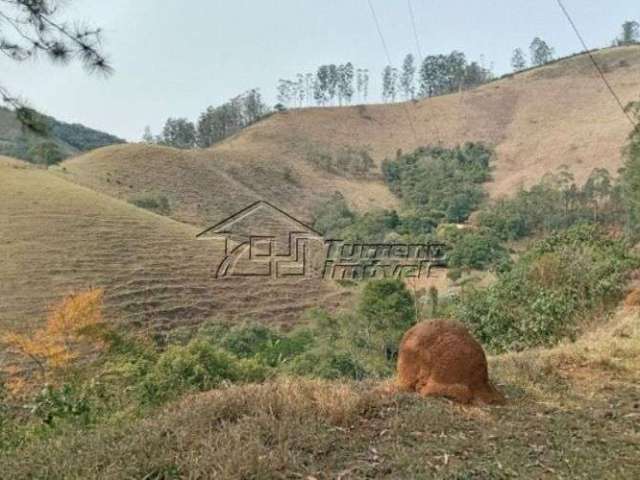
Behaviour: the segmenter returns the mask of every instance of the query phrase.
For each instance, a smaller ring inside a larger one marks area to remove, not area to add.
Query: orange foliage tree
[[[29,359],[40,369],[44,378],[49,368],[59,368],[67,365],[73,360],[77,358],[83,347],[87,349],[101,347],[102,343],[97,336],[92,335],[102,324],[102,307],[104,293],[102,289],[92,289],[87,291],[69,295],[50,309],[45,325],[30,335],[26,335],[13,332],[3,335],[0,339],[12,352]],[[89,340],[89,346],[85,341]]]

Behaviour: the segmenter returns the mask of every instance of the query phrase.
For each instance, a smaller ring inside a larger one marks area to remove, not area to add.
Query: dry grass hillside
[[[106,147],[64,162],[66,178],[125,200],[141,192],[160,192],[167,195],[173,206],[172,217],[183,222],[201,225],[209,224],[259,198],[266,199],[308,221],[315,206],[335,190],[340,190],[356,208],[390,207],[397,202],[374,172],[365,178],[327,172],[312,161],[322,153],[337,158],[349,148],[369,152],[376,162],[395,155],[397,150],[409,151],[421,145],[438,143],[452,145],[467,141],[482,141],[495,146],[498,154],[493,184],[488,187],[494,196],[510,193],[521,185],[536,182],[546,173],[566,163],[580,182],[596,167],[606,167],[614,174],[621,163],[620,152],[630,130],[629,125],[585,54],[499,80],[472,91],[402,104],[296,109],[273,115],[208,150],[200,151],[179,151],[167,148],[136,145]],[[624,103],[640,98],[640,46],[603,49],[593,54]],[[411,117],[416,136],[409,126],[407,114]]]
[[[222,257],[222,243],[197,240],[198,228],[180,223],[78,185],[20,161],[0,157],[0,294],[0,327],[24,330],[43,320],[48,306],[66,294],[93,286],[105,288],[107,314],[109,319],[117,319],[137,326],[167,328],[176,324],[182,325],[215,317],[259,320],[267,322],[288,323],[298,318],[306,308],[317,305],[337,306],[343,294],[317,279],[295,280],[280,279],[274,280],[232,278],[214,279],[215,270]]]

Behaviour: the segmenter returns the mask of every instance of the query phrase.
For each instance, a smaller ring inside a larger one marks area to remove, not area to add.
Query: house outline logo
[[[220,239],[224,240],[224,257],[216,269],[215,278],[221,278],[233,276],[281,278],[296,276],[303,277],[308,274],[308,266],[309,242],[313,241],[324,242],[322,234],[303,222],[265,200],[258,200],[196,235],[199,240]],[[236,226],[261,213],[265,213],[289,224],[291,228],[286,230],[286,235],[276,235],[271,232],[247,233],[234,231]],[[243,259],[261,267],[261,271],[243,271],[240,264]],[[286,245],[282,248],[284,241],[280,241],[286,236]]]

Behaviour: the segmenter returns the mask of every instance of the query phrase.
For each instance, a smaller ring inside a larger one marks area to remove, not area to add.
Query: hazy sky
[[[66,10],[68,18],[86,20],[105,29],[105,48],[115,68],[115,74],[107,79],[85,73],[80,66],[62,67],[50,65],[45,61],[16,64],[0,57],[0,80],[4,86],[28,99],[33,106],[62,120],[82,123],[133,140],[139,139],[146,124],[157,134],[167,116],[183,116],[193,119],[208,105],[216,105],[247,89],[259,87],[268,103],[274,104],[278,78],[294,78],[298,72],[313,72],[319,64],[352,61],[356,67],[368,67],[372,76],[370,91],[378,97],[380,74],[387,61],[366,0],[72,0]],[[554,0],[504,0],[482,1],[456,0],[412,0],[423,54],[446,53],[454,49],[464,51],[470,60],[479,60],[482,54],[497,74],[508,72],[511,53],[515,47],[527,48],[533,36],[541,36],[562,55],[581,50],[578,41]],[[619,32],[621,23],[628,19],[640,19],[638,0],[563,0],[589,45],[594,47],[608,45]],[[399,66],[406,52],[417,53],[406,0],[372,0],[394,63]]]

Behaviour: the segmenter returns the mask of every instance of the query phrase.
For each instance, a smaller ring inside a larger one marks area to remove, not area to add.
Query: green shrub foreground
[[[535,243],[511,268],[499,275],[496,283],[485,289],[469,289],[458,297],[453,313],[457,318],[469,326],[483,345],[493,351],[520,350],[527,347],[553,344],[565,337],[574,337],[580,326],[618,301],[624,290],[629,272],[638,266],[638,259],[632,255],[626,241],[608,238],[597,226],[579,225],[557,233]]]

